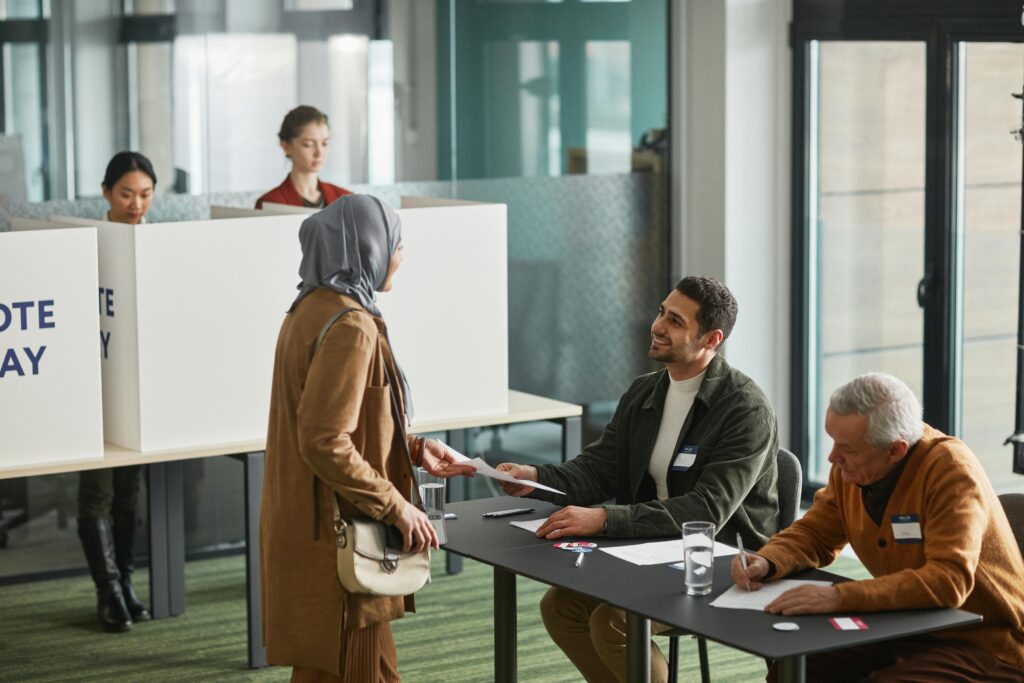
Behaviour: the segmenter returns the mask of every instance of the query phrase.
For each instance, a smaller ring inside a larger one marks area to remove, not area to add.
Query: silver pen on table
[[[741,566],[744,572],[746,579],[746,589],[751,592],[751,587],[748,574],[747,576],[748,566],[746,559],[741,536],[738,531],[736,535],[737,546],[739,551]]]
[[[582,564],[584,556],[587,553],[581,552],[577,552],[577,558],[574,565],[578,569]]]

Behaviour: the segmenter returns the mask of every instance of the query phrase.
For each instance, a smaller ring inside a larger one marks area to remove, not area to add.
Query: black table
[[[589,553],[580,568],[573,567],[574,556],[552,547],[552,543],[509,525],[508,521],[532,519],[549,514],[558,507],[537,501],[503,497],[449,504],[447,509],[458,514],[458,519],[447,522],[448,550],[494,567],[495,681],[504,682],[516,681],[516,575],[521,575],[547,584],[572,589],[627,611],[627,663],[630,681],[647,682],[650,678],[650,619],[656,620],[761,657],[779,660],[780,681],[803,682],[805,655],[812,654],[979,622],[981,616],[955,609],[908,610],[861,614],[870,628],[862,631],[839,631],[833,628],[825,614],[784,617],[755,611],[715,608],[709,603],[732,584],[730,577],[731,557],[716,558],[714,589],[708,596],[686,596],[683,573],[666,565],[637,566],[602,552]],[[523,506],[527,502],[537,513],[508,518],[481,519],[482,512]],[[799,573],[795,578],[837,581],[847,580],[827,572],[815,570]],[[771,625],[782,620],[800,624],[799,632],[776,632]],[[599,539],[601,547],[633,545],[642,539]]]

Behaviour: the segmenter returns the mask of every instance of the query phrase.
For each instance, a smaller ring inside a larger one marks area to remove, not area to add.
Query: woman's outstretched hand
[[[458,462],[454,454],[441,442],[431,439],[424,440],[421,466],[432,475],[447,478],[460,475],[472,477],[475,475],[475,470],[471,465]]]

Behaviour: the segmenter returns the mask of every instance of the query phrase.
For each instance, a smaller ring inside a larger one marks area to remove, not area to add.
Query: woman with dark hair
[[[140,488],[141,465],[108,469],[86,470],[79,473],[77,530],[97,592],[97,613],[103,628],[111,633],[131,630],[133,622],[150,619],[150,614],[135,592],[131,580],[134,564],[134,545],[138,521],[136,512]],[[134,224],[142,223],[151,204],[157,180],[150,161],[140,153],[124,151],[115,155],[108,164],[102,184],[103,195],[110,205],[105,219],[115,222]]]
[[[314,208],[323,208],[341,196],[350,194],[349,190],[321,181],[318,174],[327,158],[330,133],[327,116],[312,106],[302,105],[291,110],[285,117],[278,134],[280,146],[293,166],[290,173],[278,187],[266,193],[258,199],[255,206],[258,210],[266,202]]]
[[[151,162],[143,155],[137,152],[123,151],[114,155],[108,164],[101,186],[103,195],[110,206],[105,220],[116,222],[135,224],[144,222],[146,213],[151,205],[157,181]]]
[[[395,526],[402,533],[405,551],[439,547],[436,532],[424,513],[411,502],[414,463],[441,477],[472,473],[440,443],[404,433],[410,409],[408,385],[392,351],[374,292],[391,290],[393,277],[403,260],[399,218],[391,208],[369,195],[348,195],[303,221],[299,234],[302,250],[300,291],[281,327],[275,355],[260,522],[260,563],[265,645],[269,664],[293,667],[292,681],[389,683],[398,680],[396,651],[389,623],[412,608],[412,596],[388,597],[346,592],[338,578],[333,498],[337,495],[342,516],[376,519]]]

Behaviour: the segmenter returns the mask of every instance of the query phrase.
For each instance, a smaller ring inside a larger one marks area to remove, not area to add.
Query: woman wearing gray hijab
[[[267,442],[261,516],[261,583],[265,642],[269,664],[293,666],[292,681],[398,681],[396,652],[389,623],[413,608],[412,596],[387,597],[347,593],[338,581],[333,527],[332,494],[339,495],[342,515],[376,519],[395,526],[402,532],[406,550],[438,547],[437,535],[424,513],[410,502],[414,478],[412,463],[442,477],[471,473],[471,468],[456,463],[443,444],[411,435],[403,441],[404,430],[393,416],[392,393],[397,401],[401,421],[406,423],[411,403],[407,384],[392,351],[374,293],[389,290],[403,258],[400,219],[390,207],[368,195],[346,195],[303,222],[299,234],[302,251],[300,292],[282,324],[276,351]]]

